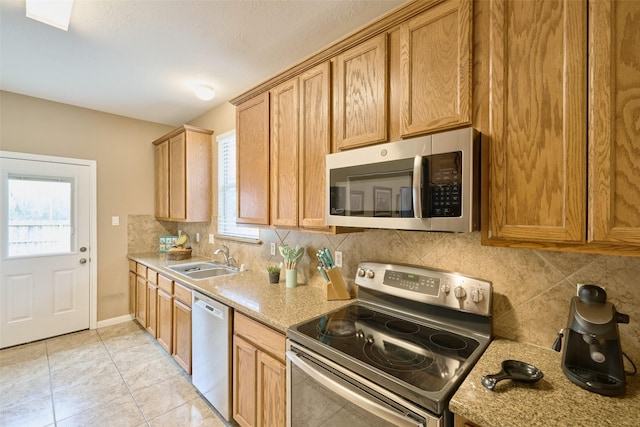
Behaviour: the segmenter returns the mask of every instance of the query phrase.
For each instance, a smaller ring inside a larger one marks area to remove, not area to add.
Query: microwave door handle
[[[422,218],[422,193],[421,189],[422,175],[422,163],[423,157],[417,154],[414,159],[413,178],[412,188],[413,198],[413,205],[414,217],[420,219]]]

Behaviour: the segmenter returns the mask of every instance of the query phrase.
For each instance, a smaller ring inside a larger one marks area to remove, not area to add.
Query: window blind
[[[259,229],[247,227],[240,227],[236,225],[237,211],[236,165],[236,137],[235,130],[221,135],[216,138],[218,146],[218,234],[234,237],[252,239],[259,239]]]

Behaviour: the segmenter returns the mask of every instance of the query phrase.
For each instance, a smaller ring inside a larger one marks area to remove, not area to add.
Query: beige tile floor
[[[191,383],[190,378],[156,342],[134,321],[99,329],[79,332],[7,349],[0,350],[0,426],[37,426],[205,426],[223,427],[227,425],[204,400]]]

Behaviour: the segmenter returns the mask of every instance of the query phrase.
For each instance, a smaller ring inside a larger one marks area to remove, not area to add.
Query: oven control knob
[[[440,288],[443,293],[448,295],[450,291],[450,287],[448,283],[444,283]]]
[[[364,332],[362,330],[358,330],[356,333],[356,337],[360,339],[364,339]]]
[[[460,286],[459,286],[454,289],[454,294],[457,299],[465,299],[467,294],[464,288]]]
[[[360,277],[364,277],[365,275],[365,270],[361,268],[358,268],[357,271],[357,276]]]
[[[375,277],[375,274],[373,270],[367,270],[366,274],[367,278],[371,279]]]
[[[374,339],[371,335],[367,337],[365,341],[369,344],[373,344],[374,343]]]
[[[481,290],[479,289],[472,289],[471,292],[471,299],[474,303],[478,303],[483,300],[483,294]]]

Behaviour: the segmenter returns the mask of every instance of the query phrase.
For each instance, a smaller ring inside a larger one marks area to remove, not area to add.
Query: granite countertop
[[[237,274],[201,280],[191,280],[170,270],[165,266],[200,261],[211,261],[211,259],[200,257],[193,257],[187,260],[173,261],[167,261],[165,254],[155,253],[144,253],[142,254],[129,254],[128,258],[161,273],[165,276],[190,288],[200,292],[230,306],[236,310],[264,323],[283,333],[291,326],[353,303],[354,299],[349,300],[327,301],[322,287],[299,284],[294,288],[286,288],[282,274],[280,284],[269,284],[267,271],[245,271]]]
[[[550,349],[503,339],[496,339],[490,345],[453,397],[449,406],[451,411],[483,427],[546,426],[583,426],[587,427],[600,426],[637,426],[640,422],[640,375],[627,376],[626,392],[623,396],[615,397],[602,396],[582,389],[568,380],[561,369],[561,354]],[[481,385],[481,376],[498,373],[501,369],[502,361],[507,359],[520,360],[538,367],[545,377],[535,384],[527,384],[506,380],[498,382],[493,392]]]

